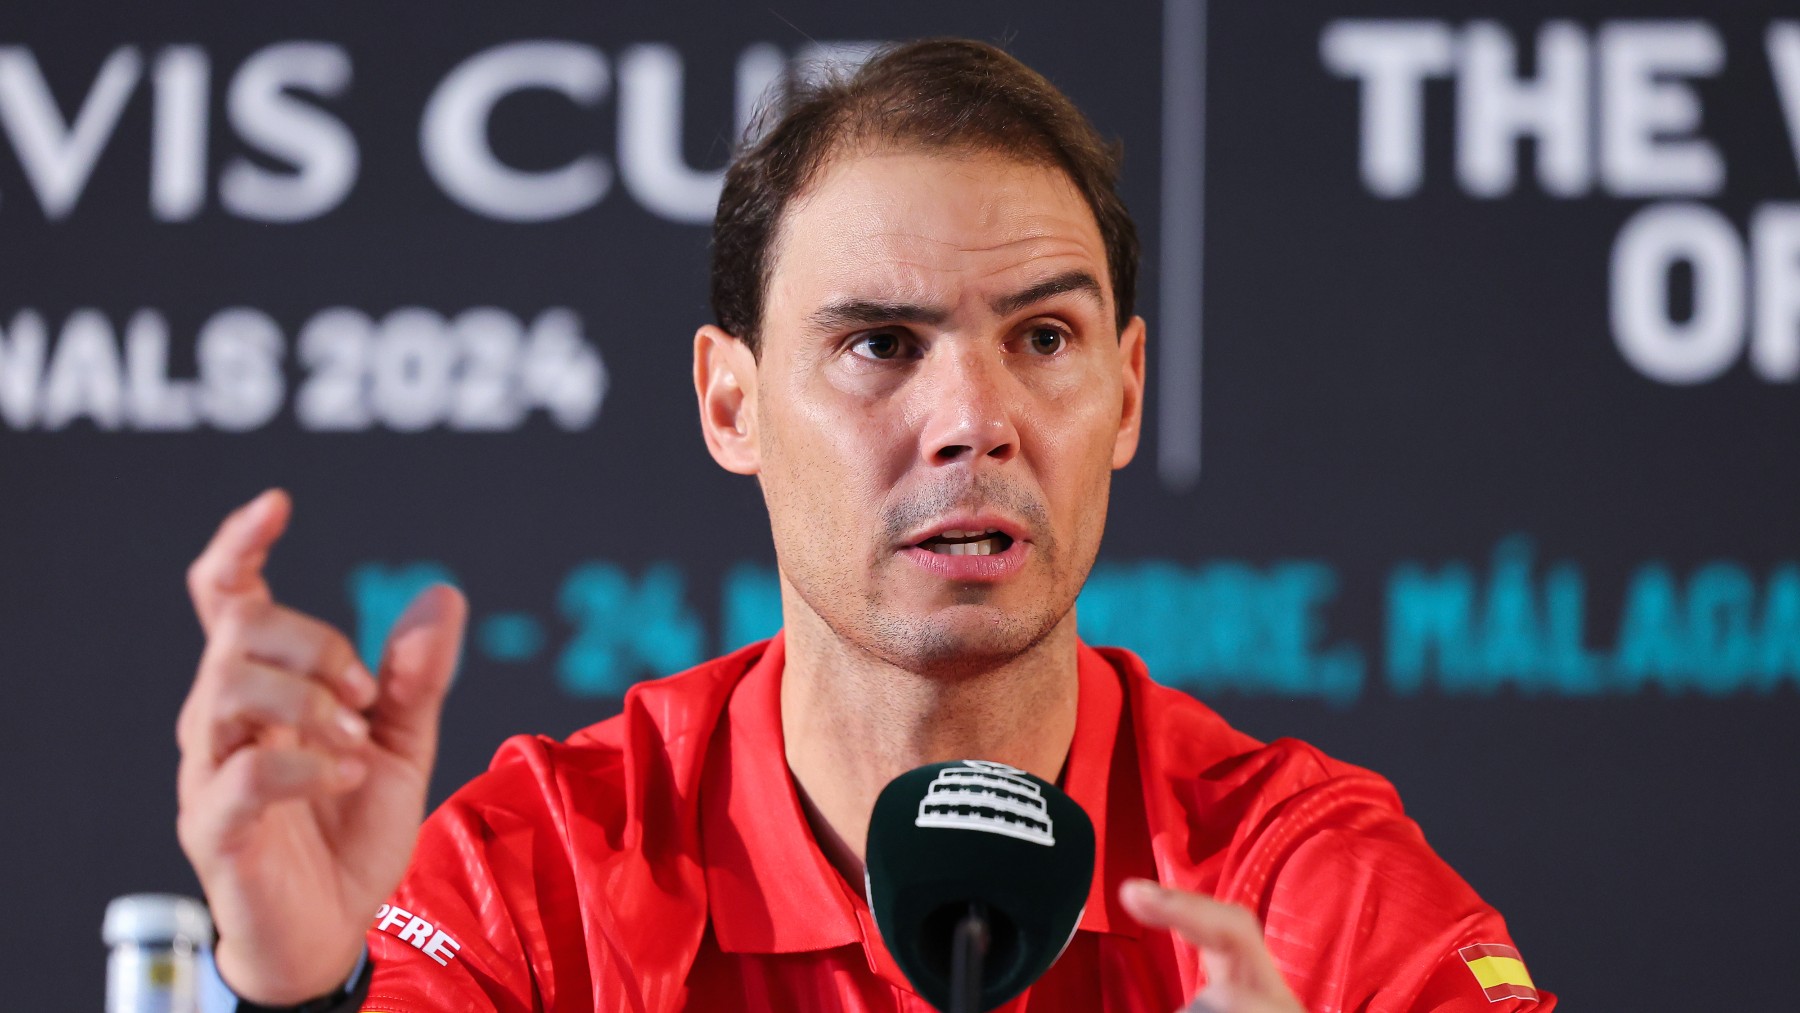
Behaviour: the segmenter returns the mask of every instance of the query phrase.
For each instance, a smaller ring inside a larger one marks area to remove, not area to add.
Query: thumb
[[[1145,926],[1169,928],[1200,949],[1208,983],[1202,998],[1216,1008],[1233,1011],[1299,1009],[1265,942],[1262,925],[1248,909],[1188,891],[1165,888],[1146,880],[1127,880],[1119,896],[1128,913]]]
[[[442,705],[459,659],[467,613],[467,601],[459,590],[441,582],[428,587],[413,599],[390,632],[379,668],[377,701],[369,713],[371,736],[378,745],[429,772],[434,759]]]

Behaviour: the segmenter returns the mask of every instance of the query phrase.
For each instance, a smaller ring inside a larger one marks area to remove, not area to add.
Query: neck
[[[920,674],[892,664],[838,637],[784,582],[785,662],[780,698],[786,757],[810,824],[828,859],[851,884],[861,884],[867,824],[877,795],[895,776],[924,764],[972,758],[1000,761],[1054,782],[1058,778],[1072,741],[1078,700],[1077,644],[1073,609],[1048,635],[1023,653],[977,671]]]

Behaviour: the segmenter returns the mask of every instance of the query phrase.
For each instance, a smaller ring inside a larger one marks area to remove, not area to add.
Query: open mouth
[[[917,543],[919,548],[941,555],[991,555],[1005,552],[1013,543],[1013,537],[996,530],[971,531],[951,529]]]

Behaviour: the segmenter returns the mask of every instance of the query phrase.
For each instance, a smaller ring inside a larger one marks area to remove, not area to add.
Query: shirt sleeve
[[[1428,846],[1417,824],[1404,815],[1391,786],[1375,775],[1359,770],[1326,780],[1293,796],[1269,814],[1245,855],[1229,898],[1256,908],[1281,971],[1309,1010],[1367,1010],[1385,1013],[1549,1011],[1556,998],[1536,987],[1500,916]]]
[[[497,759],[495,767],[458,791],[424,822],[408,871],[391,899],[378,910],[367,936],[374,972],[363,1010],[379,1013],[433,1013],[446,1009],[522,1013],[538,1010],[559,983],[587,993],[585,962],[580,959],[582,935],[572,869],[559,835],[544,779],[533,775],[532,764]],[[513,755],[532,751],[523,745]],[[557,945],[573,953],[553,952]]]
[[[533,1009],[531,981],[520,940],[520,926],[509,904],[504,868],[496,869],[494,845],[477,818],[451,801],[428,819],[422,828],[411,867],[393,896],[377,910],[366,939],[375,970],[361,1009],[383,1013],[419,1013],[447,1009],[524,1013]]]

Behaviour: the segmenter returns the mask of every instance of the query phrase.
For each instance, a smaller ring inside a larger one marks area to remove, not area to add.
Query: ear
[[[703,435],[714,460],[727,471],[747,475],[756,474],[761,467],[756,427],[756,361],[748,346],[738,338],[713,325],[704,325],[695,334],[693,375]]]
[[[1116,436],[1112,462],[1113,469],[1122,468],[1133,459],[1140,440],[1146,377],[1145,370],[1146,323],[1141,316],[1134,316],[1121,334],[1119,344],[1121,377],[1123,391],[1119,429]]]

